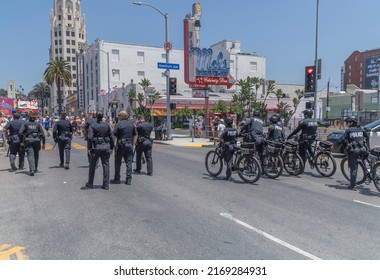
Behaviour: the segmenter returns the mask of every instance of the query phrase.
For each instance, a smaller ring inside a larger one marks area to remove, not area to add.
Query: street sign
[[[169,42],[165,42],[164,44],[164,48],[166,51],[170,51],[172,48],[172,44]]]
[[[161,69],[167,69],[176,70],[180,70],[180,66],[179,64],[167,63],[158,62],[157,65],[158,68]]]

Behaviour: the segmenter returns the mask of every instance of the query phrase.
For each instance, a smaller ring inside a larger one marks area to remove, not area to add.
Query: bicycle
[[[336,162],[332,155],[332,143],[328,141],[317,140],[312,144],[310,145],[312,150],[312,155],[307,148],[306,151],[306,158],[311,168],[312,169],[316,168],[317,172],[324,177],[330,177],[334,175],[336,171]],[[309,140],[304,137],[304,145],[309,145]],[[306,161],[304,164],[304,169],[306,166]]]
[[[253,183],[259,180],[261,176],[261,168],[259,163],[256,158],[252,157],[254,152],[252,146],[242,143],[240,148],[236,146],[233,155],[233,161],[232,172],[237,172],[240,178],[245,182],[249,183]],[[205,163],[206,169],[210,175],[216,177],[222,172],[223,168],[224,154],[224,150],[223,146],[219,145],[213,150],[209,151],[206,155],[205,159]]]
[[[262,160],[262,169],[265,175],[269,178],[274,179],[279,177],[282,173],[284,168],[284,164],[281,156],[281,152],[283,147],[283,143],[267,140],[265,140],[265,144],[264,152]]]
[[[376,188],[380,193],[380,148],[375,148],[370,150],[368,155],[364,156],[360,156],[358,159],[358,166],[356,184],[360,185],[364,183],[368,185],[373,181]],[[342,159],[340,166],[342,173],[347,180],[350,181],[350,171],[348,157]]]
[[[284,146],[282,152],[282,157],[284,165],[284,168],[287,173],[294,176],[299,176],[297,175],[301,174],[304,169],[304,163],[301,157],[298,152],[299,142],[295,141],[289,141],[289,140],[284,143]]]

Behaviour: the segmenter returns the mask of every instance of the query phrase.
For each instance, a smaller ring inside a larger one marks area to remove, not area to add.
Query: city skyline
[[[225,39],[240,40],[242,52],[255,53],[266,57],[267,63],[266,79],[286,84],[304,84],[304,66],[314,65],[315,47],[316,0],[303,1],[299,0],[279,1],[275,0],[263,1],[237,0],[233,7],[229,1],[200,1],[202,8],[200,43],[201,47],[206,47]],[[0,32],[3,42],[0,58],[3,67],[0,68],[0,88],[6,89],[8,80],[14,80],[17,90],[21,85],[26,94],[38,83],[42,81],[42,75],[49,61],[50,31],[50,12],[53,7],[53,0],[45,0],[33,1],[20,0],[3,2],[4,15],[1,20],[2,24]],[[330,77],[330,91],[340,91],[340,72],[345,60],[355,50],[363,51],[380,47],[376,34],[375,27],[380,25],[380,19],[375,16],[380,7],[380,2],[375,0],[363,0],[331,1],[319,0],[319,13],[318,57],[322,59],[322,77],[318,85],[318,90],[325,91]],[[97,38],[113,42],[158,46],[164,46],[164,17],[149,7],[132,5],[133,1],[117,0],[104,1],[96,0],[82,0],[81,14],[85,14],[88,44],[92,44]],[[151,0],[142,2],[153,5],[169,16],[169,35],[174,49],[183,49],[183,20],[186,14],[191,12],[192,4],[197,1]],[[13,18],[17,14],[17,21]]]

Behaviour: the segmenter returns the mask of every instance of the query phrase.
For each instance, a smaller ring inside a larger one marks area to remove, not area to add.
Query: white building
[[[61,88],[63,100],[62,101],[62,108],[66,110],[69,114],[77,114],[78,110],[83,109],[84,105],[83,99],[78,101],[77,90],[77,55],[80,49],[85,49],[86,41],[86,32],[84,16],[81,15],[81,0],[53,0],[53,8],[50,15],[50,21],[51,43],[49,50],[50,61],[61,57],[70,63],[71,71],[73,79],[71,86],[62,86]],[[51,105],[51,112],[58,113],[57,98],[57,90],[56,85],[53,85],[51,92],[52,92]]]
[[[158,69],[158,62],[166,62],[166,57],[165,50],[161,47],[146,46],[134,44],[118,43],[97,39],[89,48],[84,57],[84,66],[85,104],[86,112],[99,109],[104,111],[110,113],[109,101],[118,100],[117,110],[128,109],[127,93],[133,87],[137,93],[143,92],[142,88],[137,84],[144,78],[148,79],[152,84],[148,91],[150,93],[156,91],[164,97],[157,102],[157,106],[161,108],[166,101],[166,82],[165,69]],[[240,41],[224,40],[211,46],[215,53],[221,49],[227,49],[230,53],[230,62],[231,74],[237,79],[244,79],[248,77],[257,77],[265,79],[266,65],[266,58],[253,53],[240,53]],[[184,83],[184,52],[182,49],[172,49],[170,52],[170,63],[180,64],[180,70],[170,70],[170,76],[177,78],[177,95],[172,95],[171,100],[181,106],[195,104],[199,107],[201,102],[205,103],[203,98],[193,98],[193,93],[187,84]],[[232,94],[238,91],[237,85],[228,90],[223,86],[210,88],[213,92],[210,96],[210,100],[215,99],[216,101],[221,99],[228,100],[232,100]]]

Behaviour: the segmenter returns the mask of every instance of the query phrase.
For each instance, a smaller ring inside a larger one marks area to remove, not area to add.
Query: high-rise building
[[[81,15],[81,0],[53,0],[53,8],[50,15],[51,42],[49,51],[50,53],[50,60],[61,57],[68,62],[69,62],[73,79],[71,86],[64,85],[61,87],[62,95],[62,108],[70,115],[75,115],[84,110],[83,96],[79,96],[78,91],[78,75],[77,66],[78,56],[80,56],[81,51],[85,50],[86,42],[86,31],[84,15]],[[58,113],[57,98],[57,90],[56,85],[53,85],[51,92],[52,94],[50,111],[54,113]]]
[[[380,59],[380,49],[374,49],[361,52],[356,50],[348,57],[344,63],[343,74],[343,90],[345,90],[349,84],[353,84],[362,89],[378,89],[379,64],[378,60]]]

